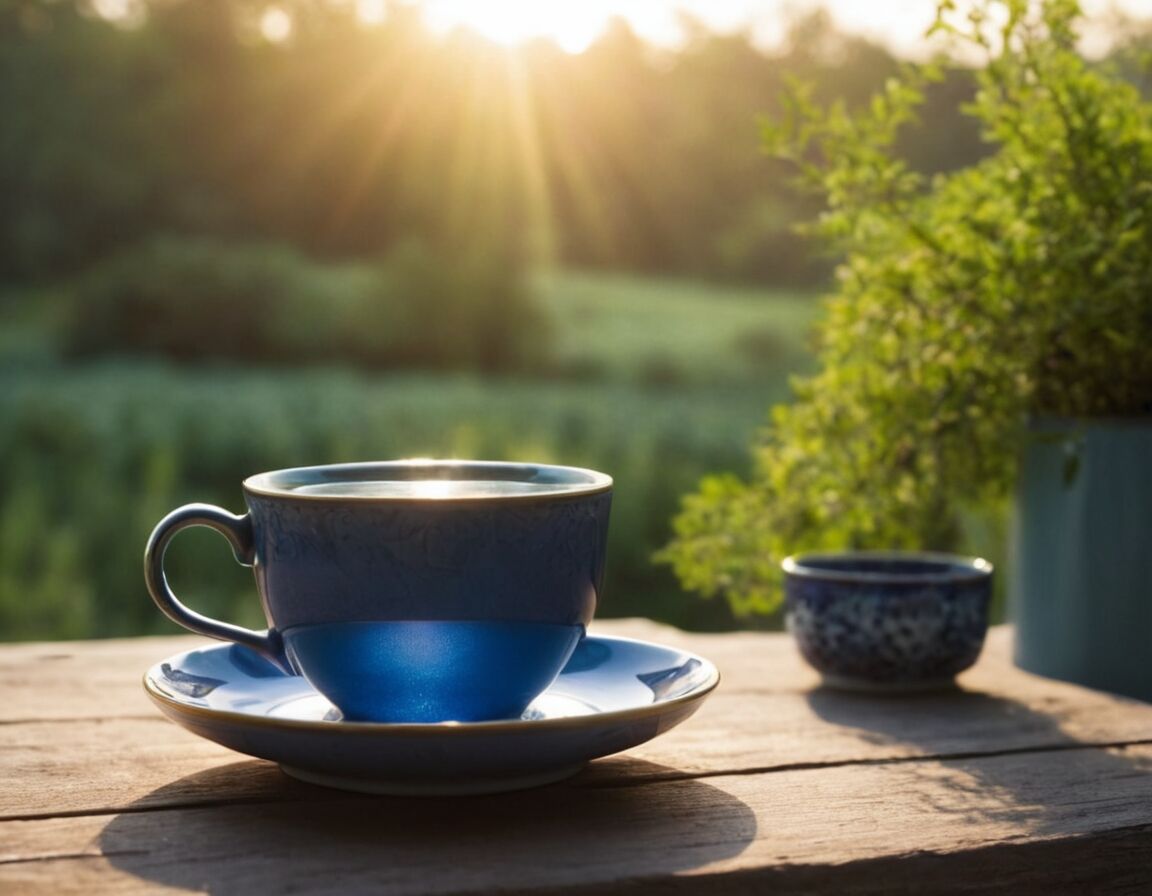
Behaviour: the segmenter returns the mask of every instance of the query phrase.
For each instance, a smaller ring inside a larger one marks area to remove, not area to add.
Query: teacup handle
[[[248,515],[238,516],[214,505],[202,504],[188,504],[170,512],[157,524],[148,541],[144,556],[144,576],[149,593],[158,606],[170,619],[194,632],[218,639],[232,641],[253,649],[281,667],[286,667],[280,635],[275,629],[259,632],[207,617],[186,607],[170,589],[163,568],[164,556],[171,540],[181,529],[198,526],[208,527],[222,534],[232,546],[237,561],[243,566],[252,566],[256,557],[251,519]]]

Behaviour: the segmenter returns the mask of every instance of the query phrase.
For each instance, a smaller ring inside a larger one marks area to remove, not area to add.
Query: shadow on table
[[[757,827],[752,809],[720,789],[696,780],[665,781],[659,785],[628,785],[629,777],[665,778],[676,770],[622,757],[595,762],[595,771],[549,787],[491,796],[414,798],[365,796],[309,785],[287,777],[269,762],[247,761],[209,769],[161,787],[112,820],[99,835],[102,852],[114,866],[150,882],[216,893],[359,888],[405,892],[580,884],[626,877],[660,876],[684,871],[738,855],[755,838]],[[614,764],[622,771],[617,786],[607,786]]]
[[[937,811],[965,817],[975,822],[999,820],[1032,832],[1058,831],[1067,835],[1070,824],[1091,829],[1091,813],[1084,812],[1083,795],[1088,792],[1101,802],[1130,800],[1135,804],[1147,798],[1146,788],[1133,788],[1132,780],[1148,780],[1152,759],[1076,739],[1062,729],[1059,718],[1012,699],[960,689],[920,695],[880,696],[841,692],[821,687],[809,693],[808,702],[815,713],[830,724],[857,729],[865,740],[875,744],[914,747],[914,752],[899,751],[892,761],[907,761],[920,774],[943,788],[924,790],[947,794],[932,807]],[[1059,781],[1052,774],[1053,754],[1062,754]],[[921,757],[937,761],[919,764]]]

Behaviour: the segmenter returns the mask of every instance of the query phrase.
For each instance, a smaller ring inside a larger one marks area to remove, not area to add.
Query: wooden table
[[[562,891],[567,892],[823,892],[847,894],[999,891],[1152,892],[1152,707],[1032,676],[1011,667],[1008,630],[994,630],[984,656],[955,693],[903,698],[869,698],[822,691],[786,636],[748,633],[697,636],[636,620],[599,622],[596,630],[676,644],[714,659],[726,677],[699,713],[681,727],[628,754],[599,760],[568,783],[489,797],[408,799],[360,796],[287,779],[272,763],[250,759],[195,737],[163,719],[142,694],[139,676],[153,662],[200,642],[190,637],[1,646],[0,655],[0,893],[201,890],[217,893]]]

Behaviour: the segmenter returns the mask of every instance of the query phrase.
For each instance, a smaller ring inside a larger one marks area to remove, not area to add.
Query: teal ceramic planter
[[[1016,662],[1022,669],[1152,702],[1152,419],[1096,421],[1045,421],[1036,424],[1023,460],[1018,487],[1010,582],[1010,607],[1016,627]]]

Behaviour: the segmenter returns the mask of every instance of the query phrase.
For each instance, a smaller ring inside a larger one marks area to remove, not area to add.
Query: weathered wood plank
[[[140,679],[147,667],[177,652],[212,642],[194,636],[177,636],[79,642],[2,644],[0,650],[0,723],[31,719],[109,718],[149,715],[153,710],[140,689]],[[806,694],[818,685],[818,677],[801,659],[791,639],[784,634],[738,632],[718,634],[688,633],[644,619],[598,621],[593,628],[601,634],[642,638],[702,653],[718,665],[724,675],[723,694]],[[1074,686],[1032,676],[1014,667],[1010,660],[1011,630],[1005,627],[994,627],[980,662],[959,678],[965,689],[998,696],[1026,690],[1038,701],[1083,700],[1087,692]],[[1101,703],[1109,699],[1094,695]]]
[[[882,704],[881,708],[850,706],[842,711],[855,722],[827,723],[806,701],[787,696],[764,698],[765,706],[715,696],[715,704],[672,732],[627,754],[641,763],[634,769],[617,764],[601,770],[599,761],[591,766],[597,775],[648,779],[698,776],[796,767],[899,760],[928,755],[990,754],[1039,749],[1068,748],[1101,741],[1072,738],[1058,713],[1039,720],[1023,706],[1010,706],[997,719],[995,703],[987,723],[980,718],[981,703],[960,697],[953,708],[946,703],[923,707]],[[39,723],[7,726],[0,738],[0,818],[65,813],[116,811],[144,800],[160,806],[170,795],[163,789],[171,782],[239,758],[237,754],[189,734],[157,715],[154,719]],[[1071,717],[1072,727],[1107,738],[1122,734],[1130,741],[1148,732],[1135,721],[1124,718],[1123,708],[1113,708],[1106,715],[1117,722],[1111,730],[1100,727],[1105,720]],[[216,801],[219,793],[181,794],[181,806],[191,800]]]
[[[269,777],[263,786],[291,789],[284,804],[245,804],[0,823],[0,891],[132,893],[167,887],[234,893],[298,890],[320,893],[358,891],[453,893],[636,884],[674,889],[696,884],[709,894],[726,882],[738,890],[754,884],[815,892],[911,892],[921,877],[940,892],[950,879],[967,892],[1005,891],[1005,882],[989,872],[1004,870],[1010,882],[1120,881],[1134,893],[1152,887],[1152,747],[987,757],[943,762],[920,761],[670,781],[642,786],[610,786],[615,779],[581,780],[535,791],[469,800],[410,800],[347,796]],[[267,776],[266,765],[244,761],[203,772],[204,782],[180,782],[181,790],[233,791],[250,775]],[[1045,846],[1043,868],[1027,867],[1018,849]],[[869,875],[896,872],[896,887]]]
[[[0,651],[0,724],[18,720],[77,719],[108,719],[117,717],[150,716],[154,711],[141,689],[141,679],[147,668],[168,656],[206,643],[205,639],[194,636],[175,636],[76,642],[3,644]]]
[[[194,635],[76,642],[0,644],[0,723],[16,720],[129,717],[152,712],[140,689],[140,680],[147,667],[179,651],[211,643]],[[724,672],[724,692],[731,694],[806,693],[818,684],[818,678],[803,662],[789,637],[779,634],[741,632],[718,634],[686,633],[645,619],[597,621],[597,633],[641,638],[693,650],[710,658]],[[1009,632],[1002,628],[992,631],[985,654],[978,666],[961,678],[967,687],[994,692],[1000,687],[1005,669],[1017,674],[1008,657]]]
[[[730,687],[730,678],[756,674],[782,685],[804,675],[787,638],[762,634],[732,639],[755,652],[733,655],[726,636],[692,636],[661,629],[656,639],[670,641],[679,638],[707,655],[726,654],[722,667],[733,671],[700,712],[680,728],[627,754],[637,763],[592,764],[592,774],[610,779],[648,780],[807,766],[888,761],[919,757],[987,754],[1152,740],[1152,707],[1027,675],[1010,667],[996,644],[978,669],[965,677],[966,691],[897,699],[864,698],[816,690],[742,690]],[[56,645],[57,652],[70,651],[71,660],[36,660],[47,647],[20,646],[25,656],[16,663],[12,647],[0,648],[0,659],[8,670],[46,664],[57,677],[69,662],[78,667],[93,653],[104,670],[96,678],[117,681],[110,668],[121,668],[130,683],[131,714],[117,717],[113,705],[105,711],[75,707],[71,718],[57,716],[59,683],[27,687],[37,693],[49,719],[0,725],[0,818],[119,811],[130,806],[214,803],[222,794],[204,789],[189,793],[169,790],[169,785],[240,757],[190,734],[163,719],[140,692],[138,676],[140,667],[198,639],[149,641],[145,643]],[[651,636],[652,623],[611,623],[613,629]],[[707,651],[696,643],[703,638],[719,649]]]
[[[851,697],[820,690],[787,637],[761,634],[689,635],[640,620],[602,622],[600,631],[677,644],[711,657],[726,675],[721,689],[689,723],[625,756],[600,761],[571,782],[537,791],[471,800],[402,800],[353,796],[288,780],[271,763],[245,761],[162,720],[138,687],[143,668],[199,639],[171,638],[76,644],[7,645],[0,652],[0,777],[0,892],[153,892],[162,888],[241,892],[287,889],[446,892],[556,888],[603,891],[620,885],[672,892],[703,885],[708,893],[768,886],[779,892],[949,892],[963,879],[964,890],[1012,892],[1060,884],[1143,892],[1152,884],[1152,707],[1027,675],[1009,663],[1009,632],[993,631],[986,654],[955,693],[899,699]],[[1126,750],[1093,745],[1131,743]]]

